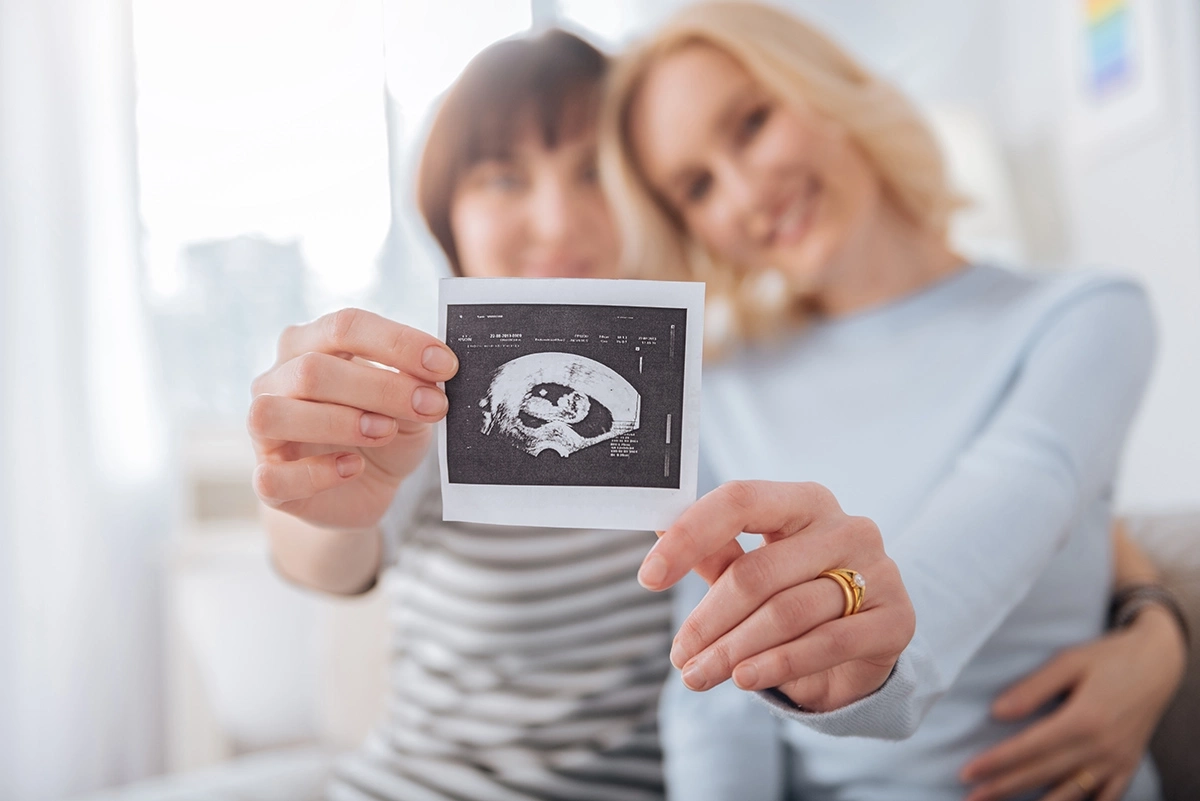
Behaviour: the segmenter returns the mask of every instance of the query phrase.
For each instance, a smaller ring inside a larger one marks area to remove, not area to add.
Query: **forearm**
[[[1130,537],[1124,521],[1118,518],[1114,522],[1112,530],[1114,557],[1114,566],[1113,589],[1118,590],[1135,584],[1156,583],[1160,577],[1155,565]]]
[[[1183,658],[1187,650],[1187,623],[1177,601],[1161,584],[1161,576],[1157,568],[1147,555],[1129,536],[1124,521],[1117,519],[1114,524],[1112,532],[1114,554],[1113,579],[1113,606],[1110,610],[1110,625],[1132,629],[1158,630],[1158,645],[1155,650],[1178,650]],[[1164,593],[1163,597],[1153,596],[1146,598],[1147,593]]]
[[[340,530],[317,527],[278,510],[262,507],[262,518],[267,534],[272,561],[278,571],[288,580],[308,588],[328,593],[344,595],[358,594],[371,587],[381,565],[383,550],[379,527],[355,530]]]

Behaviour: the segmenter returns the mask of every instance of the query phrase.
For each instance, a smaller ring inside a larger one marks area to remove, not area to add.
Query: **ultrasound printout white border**
[[[679,488],[580,486],[523,486],[450,483],[448,476],[446,419],[437,424],[439,466],[444,520],[498,525],[631,530],[664,530],[696,500],[703,337],[704,283],[602,279],[447,278],[439,282],[439,336],[446,341],[448,304],[544,304],[682,308],[687,312],[679,479]]]

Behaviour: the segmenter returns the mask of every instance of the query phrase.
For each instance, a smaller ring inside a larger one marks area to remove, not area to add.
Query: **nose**
[[[569,243],[578,230],[581,216],[580,201],[578,195],[563,181],[554,180],[541,182],[535,192],[532,207],[532,227],[539,242],[543,247],[553,250],[564,244]]]
[[[743,164],[727,163],[718,170],[718,178],[722,186],[726,209],[726,217],[732,222],[742,225],[750,235],[756,238],[763,236],[768,232],[770,224],[769,212],[761,185],[754,173]]]

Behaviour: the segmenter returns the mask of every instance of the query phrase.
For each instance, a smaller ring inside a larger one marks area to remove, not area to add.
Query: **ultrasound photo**
[[[685,431],[689,392],[698,396],[698,374],[687,382],[689,366],[698,373],[699,363],[698,312],[696,284],[679,284],[691,291],[675,306],[579,302],[586,284],[624,298],[658,293],[671,300],[664,282],[557,280],[475,279],[476,294],[495,288],[509,301],[518,290],[535,291],[538,302],[443,302],[443,337],[459,359],[459,373],[444,385],[449,402],[441,447],[444,480],[450,488],[465,485],[524,488],[639,488],[647,490],[676,490],[695,499],[694,448],[684,444],[694,438],[694,419]],[[562,493],[558,495],[488,495],[489,503],[502,502],[506,507],[494,513],[507,520],[517,514],[511,507],[532,501],[562,507],[587,503],[596,496]],[[625,495],[624,501],[635,506],[646,497]],[[575,302],[542,302],[541,297],[567,299]],[[609,504],[623,499],[607,495]],[[452,279],[456,285],[473,279]]]
[[[534,485],[679,487],[679,429],[682,417],[687,314],[685,309],[554,304],[448,305],[446,341],[460,359],[459,373],[445,385],[450,407],[447,419],[447,464],[450,483]]]

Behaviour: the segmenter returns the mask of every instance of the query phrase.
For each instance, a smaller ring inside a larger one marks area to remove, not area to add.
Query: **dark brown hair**
[[[426,224],[446,254],[453,272],[462,274],[450,221],[450,207],[460,178],[476,164],[487,159],[509,157],[515,140],[532,122],[549,150],[595,125],[601,100],[600,93],[609,62],[605,55],[583,39],[557,28],[533,35],[524,35],[494,43],[476,56],[445,95],[435,115],[420,160],[417,177],[417,203]]]

